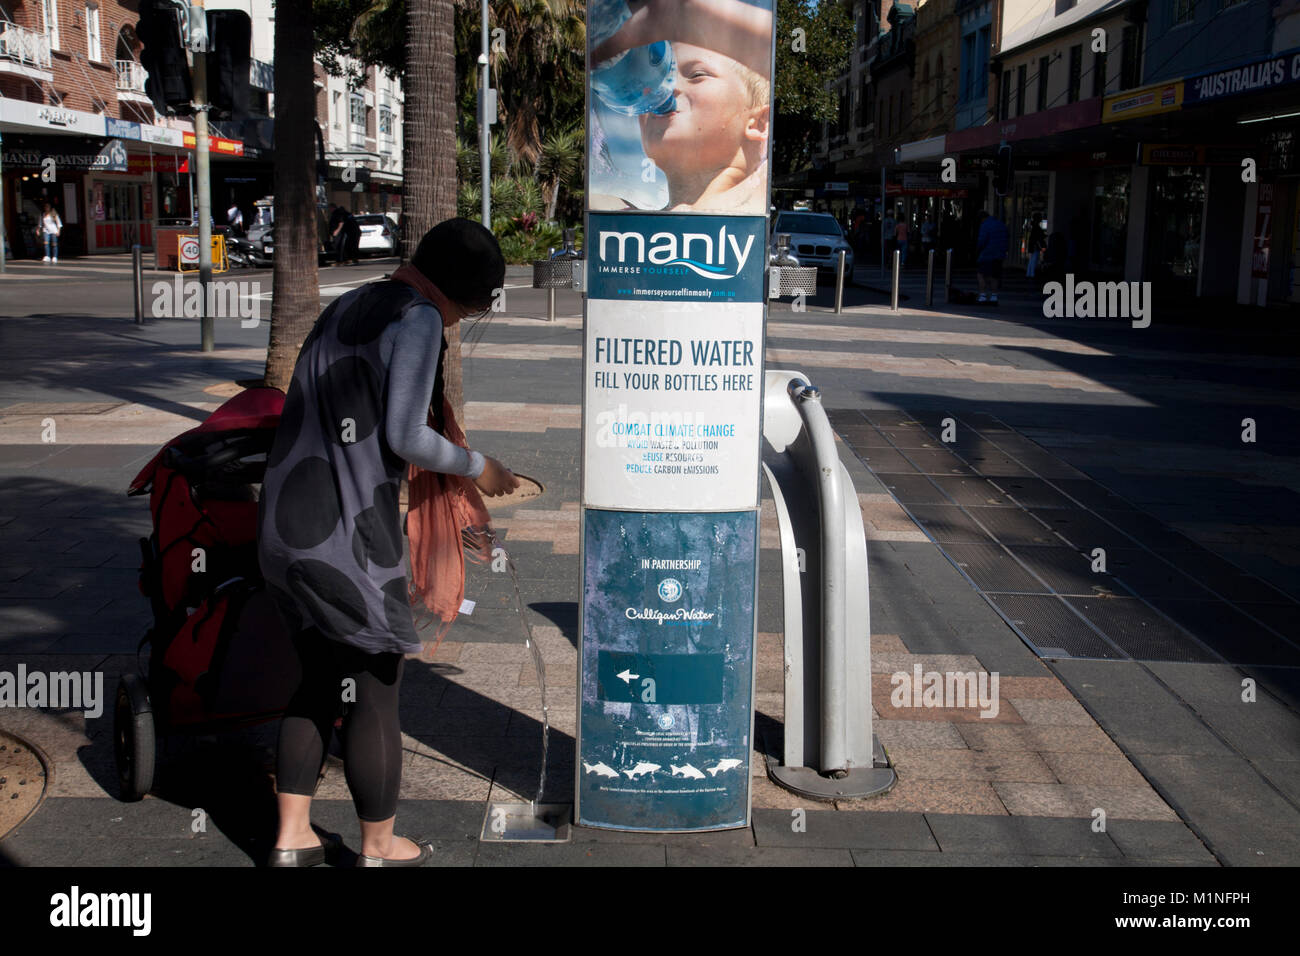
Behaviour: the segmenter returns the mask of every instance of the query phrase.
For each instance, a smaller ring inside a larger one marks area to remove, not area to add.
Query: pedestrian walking
[[[359,263],[359,247],[361,236],[361,227],[355,216],[348,212],[343,226],[344,242],[344,254],[349,263],[355,265]]]
[[[895,236],[900,255],[900,268],[906,268],[909,241],[910,239],[910,229],[906,218],[902,218],[897,223],[895,230]]]
[[[1026,271],[1026,278],[1034,278],[1042,255],[1046,248],[1045,219],[1034,224],[1028,240],[1028,259]]]
[[[1009,235],[1006,225],[986,211],[981,211],[978,218],[979,226],[976,243],[977,278],[980,291],[977,299],[979,303],[997,304],[1003,262],[1008,252]]]
[[[40,224],[37,230],[38,241],[43,238],[45,253],[43,261],[58,263],[58,245],[63,223],[57,211],[48,202],[42,204],[42,211]]]
[[[330,203],[330,214],[327,227],[334,256],[333,266],[343,265],[345,254],[346,237],[344,226],[348,217],[348,212],[339,205]]]
[[[413,597],[440,620],[439,639],[456,616],[464,598],[464,539],[487,558],[487,514],[479,495],[496,496],[515,490],[519,480],[499,461],[469,449],[443,392],[444,330],[475,312],[486,313],[505,278],[505,262],[492,232],[465,218],[440,223],[423,237],[411,261],[385,281],[371,282],[335,300],[321,315],[301,349],[268,462],[259,509],[259,561],[268,589],[293,633],[303,675],[281,723],[277,757],[278,836],[267,864],[273,866],[315,866],[340,845],[336,836],[320,839],[310,825],[310,809],[334,723],[347,700],[342,727],[344,772],[362,830],[358,866],[420,866],[431,857],[430,844],[393,835],[403,753],[397,709],[405,656],[422,650],[410,608]],[[399,489],[403,475],[409,480],[410,506],[405,525],[411,559],[410,583],[404,565]]]

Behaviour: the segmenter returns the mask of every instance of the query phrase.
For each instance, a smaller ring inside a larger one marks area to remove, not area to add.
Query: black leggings
[[[397,653],[371,654],[324,637],[316,628],[308,628],[295,634],[294,641],[303,668],[302,681],[290,701],[280,728],[277,759],[277,791],[286,794],[314,795],[324,762],[331,730],[340,713],[344,712],[343,735],[345,776],[359,819],[368,822],[384,821],[395,816],[403,758],[398,712],[399,690],[405,657]]]

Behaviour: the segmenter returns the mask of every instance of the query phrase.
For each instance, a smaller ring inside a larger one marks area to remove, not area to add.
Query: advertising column
[[[584,336],[582,596],[575,818],[580,825],[632,830],[693,831],[749,825],[762,387],[774,28],[772,0],[650,0],[631,10],[623,0],[589,0],[587,191]]]

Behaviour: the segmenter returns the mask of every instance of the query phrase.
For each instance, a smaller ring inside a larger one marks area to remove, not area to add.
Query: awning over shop
[[[944,155],[947,138],[947,135],[940,135],[921,140],[905,143],[897,149],[897,162],[906,162],[936,159]]]
[[[1100,125],[1103,101],[1102,97],[1094,97],[1079,102],[1010,119],[949,133],[946,137],[946,150],[949,154],[997,147],[1001,143],[1043,137],[1062,132],[1077,130]]]

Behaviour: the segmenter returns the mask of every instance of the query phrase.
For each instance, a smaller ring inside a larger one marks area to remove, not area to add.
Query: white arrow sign
[[[629,668],[624,670],[624,671],[616,675],[619,678],[630,684],[630,681],[639,677],[641,675],[631,673]]]

